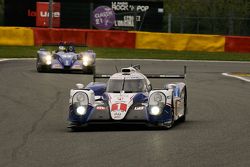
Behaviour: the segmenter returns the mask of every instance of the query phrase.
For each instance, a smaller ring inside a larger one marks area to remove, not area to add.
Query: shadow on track
[[[159,127],[151,127],[144,125],[125,125],[121,124],[111,125],[91,125],[84,127],[82,127],[74,129],[68,129],[68,132],[74,133],[74,132],[78,133],[76,132],[116,132],[114,131],[120,132],[125,131],[123,132],[130,131],[165,131],[174,130],[179,128],[183,128],[183,127],[186,123],[190,125],[194,124],[197,121],[187,121],[184,123],[182,123],[178,121],[176,121],[172,128],[168,129],[163,128]]]
[[[80,75],[78,74],[84,75],[88,75],[93,76],[93,74],[91,73],[86,72],[78,71],[64,70],[66,71],[57,70],[42,72],[37,72],[37,70],[33,69],[32,69],[28,71],[32,73],[43,74],[73,74]]]

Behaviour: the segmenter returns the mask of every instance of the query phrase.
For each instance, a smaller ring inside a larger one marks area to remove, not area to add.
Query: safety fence
[[[193,34],[185,34],[163,33],[159,33],[130,31],[100,30],[78,29],[59,29],[54,28],[50,29],[46,28],[34,28],[12,27],[0,27],[0,45],[32,46],[56,44],[63,41],[79,45],[93,47],[101,47],[124,48],[151,49],[171,50],[180,51],[195,51],[218,52],[250,52],[250,37],[236,36],[207,35]]]

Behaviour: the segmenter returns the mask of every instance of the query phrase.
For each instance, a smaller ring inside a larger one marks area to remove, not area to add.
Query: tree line
[[[250,35],[250,0],[164,0],[164,31],[167,31],[169,24],[171,24],[171,30],[172,32],[189,33],[203,33],[214,34],[237,35]],[[170,18],[171,23],[169,21]]]

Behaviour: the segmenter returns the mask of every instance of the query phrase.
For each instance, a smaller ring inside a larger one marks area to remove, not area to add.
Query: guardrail
[[[31,28],[17,27],[0,27],[0,45],[8,45],[25,46],[33,46],[34,44],[34,36],[33,32]]]

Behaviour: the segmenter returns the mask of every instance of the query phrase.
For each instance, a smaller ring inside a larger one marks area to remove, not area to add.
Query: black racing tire
[[[39,60],[37,58],[36,65],[37,72],[41,73],[39,72],[43,72],[43,70],[42,66],[38,64]]]
[[[174,125],[175,122],[174,117],[174,107],[172,107],[171,110],[172,117],[171,118],[171,123],[166,123],[161,126],[161,128],[166,129],[171,129]],[[172,97],[172,105],[173,103],[173,95]]]
[[[83,73],[86,74],[94,74],[95,70],[94,72],[95,68],[96,67],[90,67],[88,68],[83,70]]]
[[[175,123],[174,118],[174,110],[172,108],[172,114],[171,123],[165,125],[166,130],[167,129],[171,129],[174,125],[174,121]]]
[[[180,122],[185,122],[186,121],[187,107],[187,90],[185,85],[184,90],[184,115],[181,117],[179,119]]]
[[[43,68],[41,64],[39,64],[39,60],[40,61],[38,57],[36,60],[36,68],[37,72],[44,72]]]
[[[79,132],[83,129],[82,128],[78,127],[70,127],[71,132]]]

